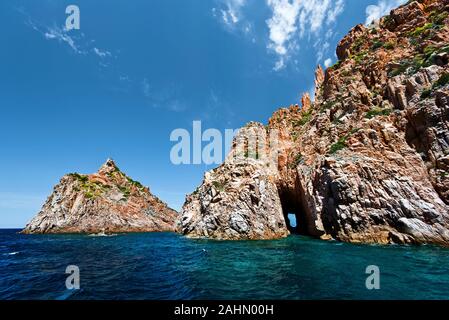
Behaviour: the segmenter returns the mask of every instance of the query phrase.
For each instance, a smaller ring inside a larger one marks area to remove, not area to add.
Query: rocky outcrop
[[[192,195],[188,196],[182,212],[182,218],[179,222],[179,229],[190,237],[206,237],[216,239],[271,239],[284,237],[289,234],[284,218],[276,184],[273,178],[274,171],[270,164],[269,156],[264,153],[269,150],[265,145],[266,137],[266,130],[261,124],[251,123],[246,127],[241,129],[234,140],[232,151],[222,166],[205,174],[204,182]],[[252,140],[254,142],[253,147],[249,147]]]
[[[22,232],[27,234],[60,233],[110,233],[175,231],[175,224],[178,214],[150,193],[149,188],[143,186],[138,182],[133,180],[120,171],[112,160],[108,160],[97,173],[90,175],[70,174],[63,177],[38,214],[25,228]]]
[[[288,230],[285,216],[289,213],[296,214],[299,232],[321,238],[352,242],[379,243],[432,243],[449,245],[449,61],[449,0],[424,0],[410,2],[368,27],[359,24],[342,40],[337,49],[338,63],[324,71],[319,67],[316,72],[316,95],[313,103],[306,95],[302,100],[302,108],[295,106],[274,112],[265,131],[258,139],[267,141],[269,158],[266,163],[256,160],[235,162],[227,160],[222,166],[207,174],[204,182],[195,193],[188,197],[179,223],[184,234],[224,239],[261,239],[286,236]],[[220,192],[212,191],[213,181],[230,181]],[[264,181],[263,193],[256,187],[260,181]],[[274,144],[269,137],[274,135],[278,137]],[[256,126],[251,123],[243,132]],[[213,194],[219,195],[215,201]]]

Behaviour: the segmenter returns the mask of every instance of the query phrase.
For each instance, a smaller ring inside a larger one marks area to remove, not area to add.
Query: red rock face
[[[273,239],[285,237],[289,234],[283,214],[274,176],[276,169],[272,167],[270,158],[267,153],[262,154],[263,147],[252,149],[247,146],[247,142],[252,138],[267,140],[266,130],[262,124],[252,123],[241,129],[234,140],[232,151],[222,166],[205,174],[204,182],[195,192],[187,197],[178,225],[181,232],[186,235],[193,238],[208,238],[224,240]]]
[[[278,191],[278,200],[270,190],[271,204],[279,203],[284,213],[296,213],[300,232],[322,238],[353,242],[380,243],[433,243],[449,245],[449,28],[449,0],[411,2],[395,10],[376,25],[367,27],[358,25],[342,40],[337,49],[338,63],[324,72],[320,67],[316,72],[316,95],[313,104],[305,95],[301,110],[296,106],[276,111],[269,121],[267,133],[279,131],[277,171],[263,172],[264,179],[274,181]],[[191,207],[194,202],[202,203],[201,194],[194,194],[183,209],[183,216],[194,220],[183,229],[185,234],[196,233],[197,224],[207,229],[206,221],[210,213],[208,207]],[[214,204],[214,221],[220,221],[219,211],[226,216],[233,215],[233,207],[219,206]],[[218,169],[219,176],[232,176],[237,168],[225,165]],[[270,217],[276,209],[264,210],[257,210],[257,217]],[[284,236],[281,224],[275,235]],[[220,229],[229,226],[227,221],[221,221]],[[232,197],[224,189],[222,197]],[[244,174],[239,185],[244,188]],[[251,227],[244,232],[251,233]]]
[[[97,173],[90,175],[69,174],[63,177],[37,216],[24,228],[23,233],[106,233],[175,231],[174,222],[177,218],[177,213],[150,193],[148,188],[133,180],[120,171],[112,160],[108,160]]]
[[[300,194],[301,208],[307,232],[338,240],[355,242],[400,243],[430,243],[449,244],[449,176],[448,172],[449,134],[448,41],[449,31],[448,24],[449,0],[412,2],[393,11],[391,15],[382,19],[379,24],[368,27],[356,26],[340,43],[336,51],[341,61],[326,71],[324,81],[317,80],[318,86],[309,121],[298,126],[287,126],[287,122],[296,123],[298,115],[293,113],[279,126],[287,128],[295,143],[291,150],[302,156],[298,165],[281,178],[281,183],[289,182],[290,194]],[[299,158],[292,153],[289,159]]]

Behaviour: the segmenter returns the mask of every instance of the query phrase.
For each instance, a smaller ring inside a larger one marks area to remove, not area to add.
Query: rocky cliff
[[[269,156],[261,156],[268,154],[269,150],[266,145],[259,145],[260,149],[256,148],[257,138],[264,142],[268,139],[264,126],[257,123],[251,123],[246,127],[241,129],[234,141],[232,151],[222,166],[205,174],[204,182],[192,195],[188,196],[182,212],[182,217],[179,223],[183,233],[193,237],[207,237],[215,239],[270,239],[282,237],[289,235],[283,213],[275,179],[276,169],[270,160]],[[248,147],[247,143],[252,137],[256,140],[253,148]]]
[[[263,239],[284,237],[289,233],[285,216],[290,213],[296,215],[298,224],[297,232],[322,238],[351,242],[382,243],[433,243],[449,245],[449,18],[449,0],[423,0],[409,2],[371,26],[357,25],[340,43],[337,49],[338,63],[324,71],[319,67],[316,72],[316,93],[313,102],[307,94],[302,98],[302,107],[292,106],[275,112],[266,127],[252,123],[240,131],[235,140],[233,150],[222,166],[206,174],[203,184],[187,198],[178,225],[183,233],[192,237],[206,237],[224,239]],[[263,142],[264,148],[250,148],[251,133],[255,128],[259,128],[256,140]],[[259,157],[259,151],[267,149],[268,157]]]
[[[178,214],[150,193],[148,188],[133,180],[120,171],[112,160],[108,160],[97,173],[90,175],[70,174],[63,177],[38,214],[26,227],[22,232],[27,234],[36,233],[107,233],[175,231],[174,226]]]

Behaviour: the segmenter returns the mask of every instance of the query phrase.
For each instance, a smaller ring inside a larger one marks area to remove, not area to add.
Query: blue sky
[[[108,157],[112,157],[123,171],[151,188],[152,192],[176,209],[180,209],[186,196],[201,182],[204,172],[212,168],[204,165],[174,166],[170,161],[170,150],[174,144],[168,137],[175,128],[191,129],[193,120],[202,120],[202,128],[235,129],[252,120],[265,122],[277,108],[298,103],[302,93],[312,89],[315,66],[335,63],[335,46],[353,25],[377,17],[403,1],[395,0],[139,0],[128,1],[108,0],[5,0],[0,2],[0,35],[3,44],[0,53],[0,228],[24,226],[29,219],[37,213],[54,186],[64,174],[71,172],[94,173]],[[81,9],[81,30],[65,31],[66,7],[73,3]]]

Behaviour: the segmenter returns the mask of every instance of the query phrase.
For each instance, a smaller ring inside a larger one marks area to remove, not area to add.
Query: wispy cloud
[[[242,17],[242,7],[244,7],[246,3],[246,0],[220,0],[222,8],[221,9],[213,8],[213,12],[215,16],[219,16],[223,23],[227,26],[232,28],[241,21]]]
[[[55,26],[53,27],[46,27],[47,31],[40,31],[44,36],[46,40],[55,40],[61,43],[64,43],[68,45],[76,54],[80,54],[85,55],[88,53],[84,50],[76,43],[76,39],[68,34],[65,30],[65,29]],[[37,27],[36,26],[35,30],[39,31]],[[80,36],[83,37],[83,35]]]
[[[329,46],[327,40],[333,33],[325,32],[325,39],[320,39],[320,33],[325,26],[331,31],[332,24],[336,22],[337,17],[344,11],[345,0],[330,1],[332,0],[310,0],[306,1],[298,0],[267,0],[267,3],[272,12],[272,17],[267,22],[269,33],[270,42],[267,47],[276,54],[278,58],[274,68],[275,70],[279,70],[285,67],[286,61],[290,58],[291,54],[299,48],[297,41],[306,36],[312,36],[316,37],[315,46],[320,45],[321,50],[318,54],[320,61],[323,57],[325,52]]]
[[[16,10],[25,17],[25,24],[38,33],[42,35],[45,40],[52,41],[56,41],[67,46],[74,53],[78,55],[85,55],[83,56],[94,55],[103,60],[107,58],[114,58],[114,55],[110,51],[94,46],[95,40],[87,39],[83,32],[77,32],[69,31],[64,27],[60,27],[56,25],[48,26],[34,19],[22,8]],[[109,65],[104,61],[100,61],[99,64],[104,67]]]
[[[248,5],[248,0],[216,0],[217,6],[212,9],[212,13],[215,18],[221,23],[226,30],[233,33],[237,33],[249,38],[253,43],[257,42],[254,33],[254,27],[253,23],[246,18],[243,12],[245,7]]]
[[[378,5],[369,5],[366,9],[366,22],[364,22],[368,25],[379,20],[382,16],[389,14],[391,10],[407,2],[407,0],[379,0],[377,4]]]
[[[277,58],[274,66],[274,70],[280,70],[284,68],[287,62],[291,57],[299,48],[299,40],[307,36],[318,38],[313,42],[319,44],[318,59],[322,60],[330,45],[328,41],[330,38],[318,39],[323,28],[331,29],[336,21],[338,16],[344,11],[345,0],[266,0],[266,4],[271,12],[271,16],[266,22],[268,29],[268,35],[269,41],[267,45],[268,50],[275,54]],[[249,6],[251,1],[245,0],[215,0],[219,3],[212,11],[214,16],[224,25],[226,29],[232,32],[237,30],[250,37],[253,42],[256,42],[255,33],[253,29],[256,24],[252,23],[248,17],[250,14]],[[324,32],[324,36],[329,35]]]
[[[344,10],[344,4],[345,6],[344,0],[337,0],[335,3],[334,7],[333,7],[329,10],[327,14],[328,18],[327,19],[327,23],[328,25],[332,23],[336,22],[337,18]]]
[[[322,63],[327,63],[324,60],[325,56],[329,54],[329,50],[331,49],[331,45],[330,42],[334,36],[335,34],[332,28],[329,28],[325,33],[318,37],[316,37],[313,46],[316,51],[316,62],[317,64]],[[332,58],[328,58],[327,60],[331,59]]]
[[[101,58],[110,57],[112,56],[112,53],[106,50],[102,50],[95,47],[94,46],[93,50],[95,54]]]
[[[165,107],[169,110],[175,112],[182,112],[186,110],[187,110],[187,105],[183,102],[177,99],[173,99],[165,103]]]
[[[344,1],[342,0],[332,1],[334,0],[309,0],[307,1],[295,0],[301,4],[301,12],[299,17],[300,35],[303,36],[308,32],[312,33],[316,33],[321,30],[323,24],[329,25],[334,22],[335,22],[338,15],[342,13],[344,8]]]
[[[120,75],[119,78],[120,81],[125,82],[131,82],[131,80],[129,76],[125,75]]]
[[[293,35],[297,30],[296,22],[300,11],[300,1],[294,1],[291,3],[287,0],[268,0],[268,4],[273,12],[273,16],[267,22],[269,30],[269,37],[271,42],[269,43],[268,47],[276,53],[280,57],[275,66],[275,70],[281,70],[285,65],[285,60],[289,50],[288,49],[295,43],[289,43]]]
[[[175,85],[170,85],[161,89],[155,89],[148,78],[144,78],[140,83],[141,93],[144,98],[149,105],[154,108],[162,108],[170,111],[177,112],[184,112],[187,108],[187,104],[176,97],[180,96],[176,92],[180,89]],[[129,79],[125,81],[130,81]]]
[[[216,126],[220,126],[224,125],[231,129],[233,127],[243,119],[239,119],[239,114],[235,112],[234,108],[236,103],[235,101],[230,101],[228,97],[215,88],[216,89],[210,89],[208,96],[205,97],[204,107],[202,111],[198,116],[200,120],[201,119],[207,122]]]

